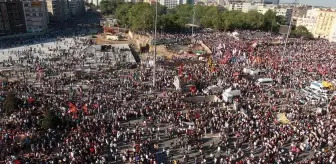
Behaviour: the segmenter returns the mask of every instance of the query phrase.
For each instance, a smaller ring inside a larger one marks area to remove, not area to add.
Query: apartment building
[[[180,5],[180,0],[160,0],[159,3],[164,6],[165,6],[169,9],[175,8],[176,6]]]
[[[49,18],[46,5],[46,0],[24,0],[22,1],[23,5],[24,13],[26,25],[26,31],[29,33],[40,32],[44,31],[48,28]]]
[[[229,11],[234,10],[236,10],[241,11],[246,13],[252,10],[255,10],[259,12],[260,13],[264,14],[268,11],[271,10],[277,13],[275,14],[279,16],[281,16],[280,15],[285,17],[286,21],[286,24],[289,24],[292,19],[293,11],[293,9],[291,8],[281,8],[277,5],[268,5],[261,3],[230,3],[229,5],[225,6]]]
[[[14,34],[25,33],[26,31],[26,26],[23,8],[22,3],[20,0],[3,0],[1,1],[0,2],[0,35],[10,35]]]
[[[330,41],[335,41],[336,33],[336,12],[335,10],[327,9],[321,9],[317,11],[317,15],[316,22],[312,31],[312,32],[314,36],[315,37],[328,39]]]
[[[68,0],[46,0],[47,4],[47,9],[49,14],[50,22],[55,22],[53,23],[60,22],[64,22],[70,19],[70,12]]]
[[[331,30],[329,34],[328,39],[330,42],[336,42],[336,21],[334,18],[333,23],[331,27]]]
[[[3,35],[5,35],[11,32],[11,29],[8,16],[6,5],[5,3],[0,3],[0,36]]]
[[[234,10],[241,11],[246,13],[251,10],[258,10],[259,5],[257,5],[253,3],[232,3],[228,5],[227,8],[229,11]]]
[[[70,0],[68,1],[69,5],[69,8],[71,16],[79,16],[84,14],[85,12],[85,8],[84,1],[82,0]]]
[[[93,4],[98,7],[100,6],[100,2],[103,0],[87,0],[87,2]],[[125,0],[125,2],[131,2],[129,0]]]
[[[175,8],[177,6],[183,4],[194,4],[194,0],[159,0],[159,3],[164,6],[165,6],[169,9]]]
[[[261,3],[266,4],[280,5],[279,4],[280,1],[278,0],[261,0]]]
[[[271,10],[277,13],[275,14],[278,16],[284,16],[286,20],[286,24],[289,24],[291,20],[292,22],[293,9],[291,8],[279,8],[278,6],[274,5],[267,5],[263,6],[259,6],[258,8],[258,12],[263,13],[261,14],[265,14],[268,10]]]
[[[305,15],[302,17],[297,18],[296,26],[305,26],[307,29],[308,30],[313,33],[313,32],[316,22],[318,14],[318,13],[320,9],[316,9],[315,7],[315,9],[311,9],[307,10],[306,15]]]

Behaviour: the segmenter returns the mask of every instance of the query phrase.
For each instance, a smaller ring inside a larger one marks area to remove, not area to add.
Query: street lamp
[[[193,9],[193,13],[192,24],[193,24],[192,27],[192,36],[194,36],[194,31],[195,17],[195,5]]]
[[[283,58],[285,54],[287,51],[287,44],[289,36],[291,31],[292,24],[293,18],[292,20],[293,14],[293,10],[292,13],[290,17],[289,27],[288,28],[285,40],[285,44],[283,50],[282,59],[281,63],[283,64]],[[298,4],[298,0],[294,0],[294,7],[295,9],[297,2]]]
[[[154,44],[155,42],[154,47],[154,60],[153,75],[153,87],[155,87],[156,73],[156,62],[157,50],[157,46],[156,48],[157,44],[157,15],[158,17],[157,13],[158,5],[158,0],[156,0],[155,15],[155,19],[154,24],[155,22],[154,33],[154,42],[155,40]]]

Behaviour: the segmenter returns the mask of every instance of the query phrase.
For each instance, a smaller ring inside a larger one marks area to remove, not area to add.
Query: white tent
[[[207,88],[203,89],[203,93],[208,94],[211,92],[212,93],[218,93],[222,92],[223,88],[222,90],[222,87],[216,85],[213,85],[209,86]]]
[[[181,90],[181,84],[178,76],[175,76],[174,79],[174,83],[173,83],[176,89],[177,90]]]

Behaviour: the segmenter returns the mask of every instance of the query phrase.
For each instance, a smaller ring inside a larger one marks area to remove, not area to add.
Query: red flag
[[[94,108],[98,108],[100,106],[98,104],[94,104],[92,105]]]
[[[31,97],[28,99],[28,103],[31,104],[35,101],[35,99]]]
[[[67,112],[72,113],[77,113],[77,110],[75,105],[70,102],[69,103],[69,111]]]
[[[191,92],[196,92],[196,86],[191,86],[190,89]]]
[[[82,109],[85,114],[88,114],[88,109],[86,104],[82,106]]]
[[[191,80],[192,80],[192,76],[189,72],[188,79]]]
[[[183,64],[181,64],[179,68],[179,74],[178,72],[179,76],[182,76],[183,70]]]
[[[21,161],[19,160],[14,160],[14,162],[12,163],[17,164],[21,164]]]

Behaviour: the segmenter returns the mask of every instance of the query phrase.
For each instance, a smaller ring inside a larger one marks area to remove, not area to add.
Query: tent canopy
[[[328,88],[332,87],[332,83],[326,81],[322,81],[322,86],[326,88]]]
[[[287,118],[285,114],[286,113],[278,113],[277,115],[277,119],[280,123],[285,124],[290,124],[290,122]]]
[[[186,27],[200,27],[198,25],[192,24],[186,24]]]

